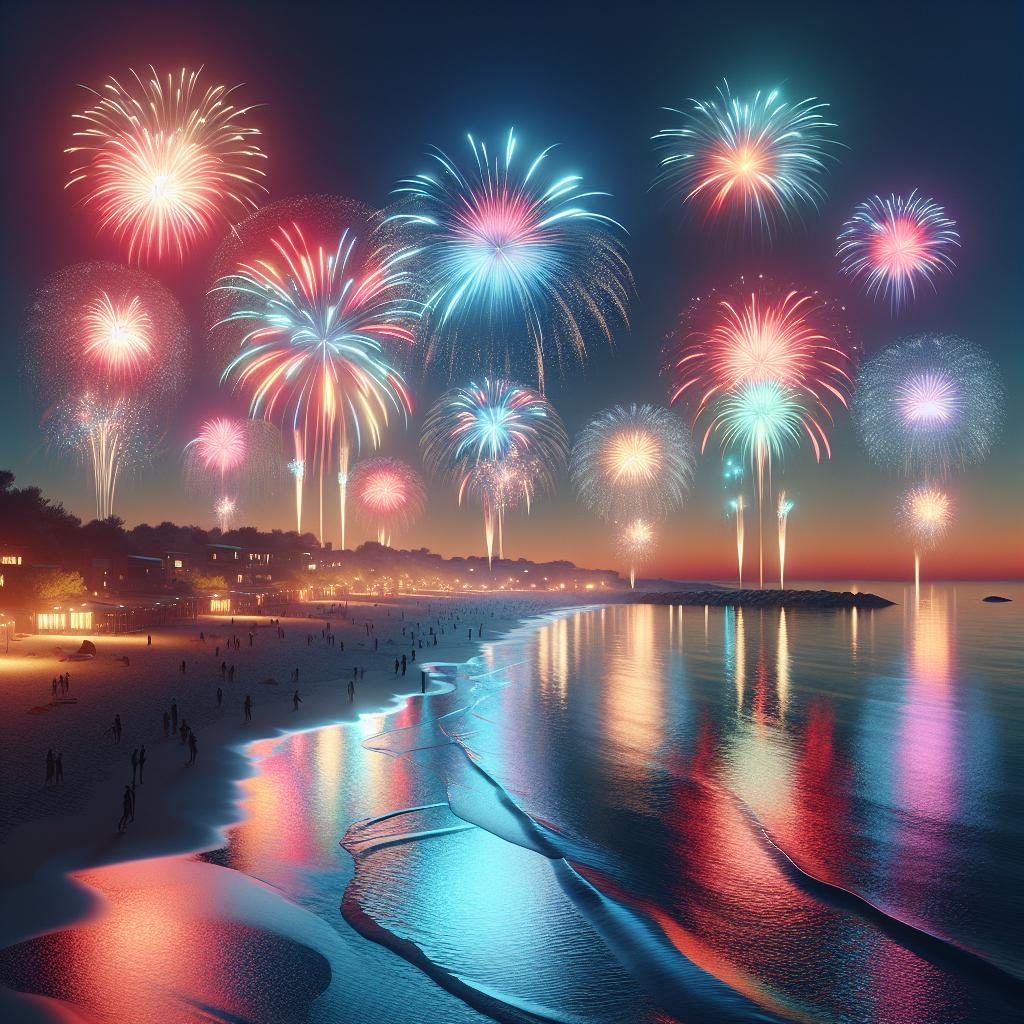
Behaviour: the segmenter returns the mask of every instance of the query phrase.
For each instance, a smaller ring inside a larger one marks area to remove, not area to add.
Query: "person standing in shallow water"
[[[297,712],[299,704],[303,702],[302,701],[298,690],[296,689],[293,695],[293,709]]]
[[[139,754],[138,767],[139,775],[138,779],[140,786],[143,782],[144,770],[146,758],[146,752],[144,744],[140,746]]]

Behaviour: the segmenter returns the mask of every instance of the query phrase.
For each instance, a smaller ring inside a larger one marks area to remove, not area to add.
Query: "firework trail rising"
[[[926,333],[901,339],[879,353],[862,366],[852,410],[862,442],[874,463],[909,476],[944,476],[955,469],[982,461],[988,455],[1002,427],[1004,395],[999,373],[988,355],[971,342],[952,334]]]
[[[777,507],[779,555],[780,589],[784,589],[787,528],[789,515],[794,507],[794,502],[786,498],[786,492],[782,491],[779,495]]]
[[[54,275],[36,294],[29,315],[28,344],[29,369],[44,408],[43,423],[54,445],[79,454],[92,469],[98,519],[111,517],[116,487],[124,471],[149,461],[163,435],[165,417],[185,384],[190,342],[185,317],[177,301],[149,275],[116,264],[93,262],[75,265]]]
[[[409,296],[408,252],[358,245],[355,234],[346,228],[327,245],[307,237],[301,224],[279,225],[262,257],[245,259],[233,273],[219,280],[213,290],[229,295],[231,309],[216,326],[239,325],[243,330],[238,354],[229,362],[221,377],[249,396],[251,417],[280,422],[296,438],[295,461],[316,467],[320,481],[319,536],[324,541],[323,483],[328,470],[337,463],[347,467],[349,445],[379,447],[382,431],[395,413],[405,421],[412,407],[411,396],[395,363],[396,349],[413,344],[412,326],[421,309]],[[301,475],[296,474],[298,528],[301,533]]]
[[[680,418],[668,409],[648,404],[611,407],[601,412],[583,428],[573,447],[570,463],[571,480],[580,502],[607,520],[621,523],[641,518],[660,519],[682,506],[692,485],[695,468],[695,452],[690,432]]]
[[[918,285],[927,284],[935,291],[935,278],[942,273],[951,273],[955,266],[951,252],[961,244],[955,221],[949,218],[942,206],[918,194],[916,190],[907,197],[892,195],[887,199],[875,196],[859,204],[850,219],[846,221],[838,237],[837,255],[841,261],[841,272],[854,281],[862,284],[867,294],[876,299],[888,297],[892,314],[916,297]]]
[[[261,162],[266,158],[255,141],[261,132],[247,123],[252,107],[236,106],[231,98],[236,89],[219,85],[205,89],[198,83],[202,72],[185,69],[163,76],[151,67],[147,79],[131,70],[124,84],[111,76],[98,91],[88,90],[94,98],[92,106],[75,116],[73,144],[64,151],[80,161],[71,173],[65,188],[84,190],[83,204],[97,208],[100,229],[126,243],[130,262],[162,260],[173,255],[180,261],[201,241],[238,220],[255,207],[264,189]]]
[[[706,100],[689,99],[687,110],[665,109],[683,119],[681,124],[660,130],[652,139],[662,152],[660,179],[679,195],[682,202],[703,209],[707,220],[724,219],[733,224],[741,224],[746,231],[769,239],[780,221],[788,222],[804,208],[818,208],[825,196],[822,181],[833,142],[826,136],[836,126],[824,118],[827,105],[812,98],[793,103],[783,100],[778,90],[756,93],[749,99],[733,95],[726,81],[717,90],[717,98]]]
[[[615,325],[626,323],[632,280],[621,239],[625,232],[617,222],[591,207],[607,193],[584,191],[581,176],[548,174],[550,146],[533,159],[519,159],[515,134],[510,130],[504,145],[492,152],[484,141],[468,137],[472,158],[466,168],[436,148],[430,154],[436,165],[430,171],[398,183],[399,210],[389,219],[400,225],[427,285],[424,364],[444,363],[450,379],[457,369],[504,375],[534,367],[538,387],[543,394],[549,364],[586,359],[588,333],[601,333],[611,344]]]
[[[427,414],[420,442],[427,465],[456,481],[460,501],[472,497],[483,509],[488,558],[492,559],[495,526],[500,531],[507,500],[517,485],[511,482],[517,473],[529,472],[529,494],[551,481],[558,468],[565,463],[568,445],[565,429],[553,407],[538,391],[504,378],[487,378],[447,391]]]
[[[379,544],[390,546],[392,533],[410,527],[423,512],[426,500],[426,490],[422,476],[405,461],[389,457],[377,457],[357,462],[349,477],[349,492],[355,504],[357,515],[376,531]]]

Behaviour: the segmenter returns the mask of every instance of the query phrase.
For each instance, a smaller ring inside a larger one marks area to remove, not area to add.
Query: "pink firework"
[[[392,531],[409,527],[422,513],[425,502],[425,484],[419,473],[404,461],[388,457],[375,457],[357,463],[349,477],[348,493],[354,500],[358,516],[377,531],[380,544],[389,543]]]
[[[841,261],[841,271],[853,280],[863,283],[867,293],[875,298],[888,296],[893,313],[916,295],[918,285],[926,283],[934,289],[936,275],[954,270],[952,250],[960,245],[956,222],[948,217],[943,207],[932,200],[918,195],[915,189],[908,197],[892,195],[887,199],[875,196],[859,204],[839,234],[837,254]]]
[[[753,385],[778,385],[799,396],[807,406],[815,407],[830,421],[830,406],[846,407],[852,390],[853,350],[846,342],[846,332],[834,306],[818,294],[790,290],[775,296],[764,284],[738,292],[737,296],[695,302],[681,319],[681,326],[667,346],[665,370],[670,379],[671,403],[689,398],[696,418],[711,410],[720,400]],[[821,432],[827,450],[827,437]]]
[[[190,451],[206,471],[217,472],[222,480],[229,473],[240,468],[244,463],[248,452],[247,421],[229,417],[217,417],[204,422],[198,436],[186,446],[186,452]]]

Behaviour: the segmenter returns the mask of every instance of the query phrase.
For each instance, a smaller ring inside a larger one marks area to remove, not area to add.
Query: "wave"
[[[879,928],[886,936],[917,955],[941,968],[952,968],[964,971],[1010,994],[1024,997],[1024,981],[979,953],[950,938],[909,922],[893,911],[873,902],[853,889],[822,878],[800,864],[794,855],[784,849],[749,805],[730,790],[730,795],[764,843],[774,862],[793,884],[822,903],[851,912]]]

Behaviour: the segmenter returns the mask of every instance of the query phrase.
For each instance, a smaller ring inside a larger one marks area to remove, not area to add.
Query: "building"
[[[235,545],[219,544],[208,544],[207,549],[207,571],[223,576],[229,588],[237,586],[258,587],[265,586],[273,582],[272,553]]]

